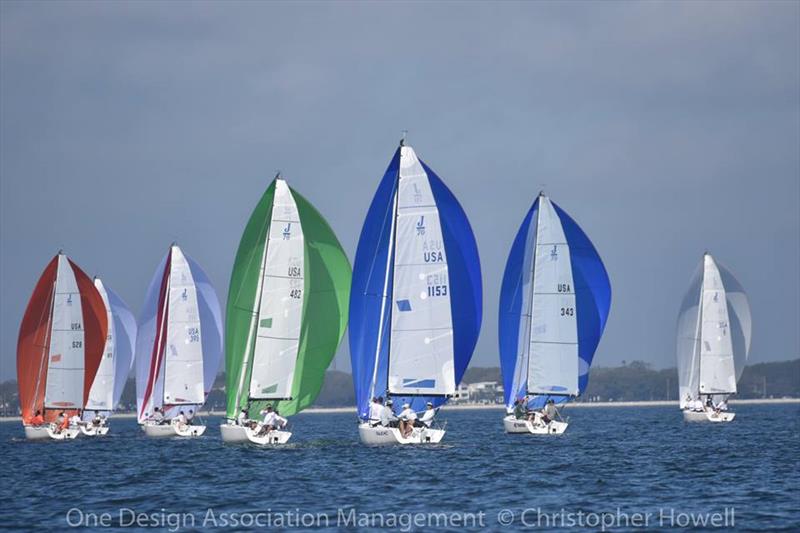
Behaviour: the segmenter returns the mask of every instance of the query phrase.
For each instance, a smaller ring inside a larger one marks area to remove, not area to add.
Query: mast
[[[374,397],[377,378],[377,374],[380,352],[380,348],[382,343],[384,330],[383,326],[385,313],[387,304],[386,302],[390,280],[390,269],[394,252],[396,237],[396,222],[398,207],[399,195],[400,161],[402,158],[402,149],[404,145],[405,134],[400,142],[400,158],[398,165],[395,182],[389,245],[386,262],[384,288],[382,297],[384,301],[381,307],[378,336],[376,346],[370,393],[370,399]],[[389,332],[391,335],[391,305],[389,302]],[[390,341],[387,351],[387,363],[391,345]],[[386,388],[388,391],[388,382]]]
[[[703,256],[703,277],[700,286],[697,319],[695,333],[695,345],[693,349],[696,353],[697,359],[696,367],[697,373],[697,390],[693,391],[699,399],[700,395],[699,387],[700,385],[700,368],[702,360],[702,330],[703,302],[705,282],[705,270],[704,266],[705,262],[705,258],[708,252],[705,252]],[[699,350],[696,349],[700,346]]]
[[[262,297],[262,292],[265,268],[269,242],[269,224],[264,239],[264,248],[260,262],[259,273],[250,324],[240,375],[239,384],[237,388],[235,407],[235,413],[240,410],[241,397],[245,381],[246,369],[250,362],[250,356],[254,349],[254,337],[259,316]],[[275,176],[274,181],[280,179],[280,170]],[[273,198],[273,209],[274,207],[274,196]]]

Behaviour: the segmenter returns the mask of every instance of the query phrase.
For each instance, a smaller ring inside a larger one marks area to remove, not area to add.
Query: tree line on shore
[[[677,372],[675,368],[655,370],[648,363],[633,361],[617,367],[597,367],[591,369],[589,385],[579,401],[641,401],[678,400]],[[760,363],[746,367],[738,384],[738,399],[800,397],[800,358],[791,361]],[[355,401],[351,374],[330,369],[327,374],[315,407],[342,407],[353,406]],[[0,383],[0,413],[4,416],[15,416],[19,413],[18,404],[17,384],[14,379]],[[472,367],[466,371],[462,384],[483,382],[502,382],[499,367]],[[224,410],[226,401],[224,389],[225,377],[221,372],[217,378],[203,410]],[[134,411],[136,406],[135,383],[132,378],[127,381],[120,403],[122,411]]]

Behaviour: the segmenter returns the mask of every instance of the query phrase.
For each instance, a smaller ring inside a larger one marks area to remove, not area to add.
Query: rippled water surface
[[[78,508],[84,515],[108,513],[113,527],[130,520],[130,513],[120,515],[120,507],[155,516],[154,522],[170,527],[168,513],[190,513],[199,529],[210,507],[218,519],[221,513],[260,513],[283,525],[298,525],[298,512],[321,516],[316,523],[332,528],[352,526],[350,509],[373,516],[371,525],[381,525],[372,513],[484,512],[483,528],[499,529],[498,513],[508,508],[514,528],[528,525],[548,529],[541,513],[615,513],[625,530],[633,513],[651,513],[648,529],[662,529],[685,519],[732,509],[736,529],[794,530],[800,527],[800,405],[744,405],[736,407],[737,419],[732,424],[686,424],[675,407],[573,408],[567,410],[572,425],[563,437],[504,435],[499,410],[442,411],[448,432],[441,446],[368,448],[359,443],[353,414],[301,414],[293,418],[292,444],[282,448],[263,449],[249,445],[225,445],[219,440],[219,418],[206,419],[210,428],[202,439],[147,439],[132,419],[112,419],[111,431],[107,438],[81,438],[71,442],[26,442],[19,423],[0,423],[4,480],[0,484],[1,528],[67,528],[67,511]],[[555,525],[570,525],[569,515]],[[81,519],[77,510],[70,514],[73,521]]]

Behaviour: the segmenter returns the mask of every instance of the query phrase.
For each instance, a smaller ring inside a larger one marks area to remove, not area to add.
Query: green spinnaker
[[[283,416],[291,416],[311,405],[321,389],[326,370],[334,356],[346,328],[352,270],[346,255],[334,233],[323,217],[305,198],[290,187],[299,215],[304,237],[304,297],[298,355],[294,376],[291,400],[248,402],[251,364],[245,364],[246,359],[253,363],[254,338],[249,338],[256,303],[259,273],[270,224],[275,188],[274,180],[257,204],[247,224],[239,245],[231,277],[227,305],[226,328],[226,364],[227,418],[235,418],[241,409],[248,408],[252,417],[269,404],[274,405]]]

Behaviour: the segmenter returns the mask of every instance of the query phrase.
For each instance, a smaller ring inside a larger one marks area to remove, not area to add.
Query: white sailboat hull
[[[220,430],[223,442],[230,443],[245,443],[249,442],[245,426],[226,423],[220,425]]]
[[[96,426],[89,424],[80,426],[80,430],[82,434],[89,436],[103,436],[107,434],[109,430],[109,426]]]
[[[683,410],[683,416],[685,421],[690,422],[729,422],[733,421],[735,417],[735,413],[724,411],[718,413],[712,410],[697,411],[687,410]]]
[[[204,434],[207,426],[199,425],[177,424],[154,424],[147,423],[142,425],[142,427],[148,437],[160,438],[165,437],[198,437]]]
[[[516,419],[512,414],[503,419],[504,426],[506,433],[524,433],[540,435],[559,435],[564,433],[569,425],[567,422],[554,420],[545,425],[541,424],[534,424],[532,421]]]
[[[259,435],[260,427],[256,427],[256,429],[244,428],[247,440],[252,443],[260,445],[275,445],[286,444],[293,434],[289,431],[279,430],[274,430],[270,431],[264,435]]]
[[[437,444],[441,441],[445,434],[445,430],[441,429],[423,428],[415,428],[408,438],[404,438],[401,434],[398,428],[378,426],[373,427],[368,423],[363,423],[358,426],[360,438],[363,444],[372,445],[416,444]]]
[[[80,433],[79,429],[68,428],[56,433],[52,424],[48,425],[36,426],[24,426],[26,439],[31,440],[44,440],[48,439],[55,440],[68,440],[75,439]]]

